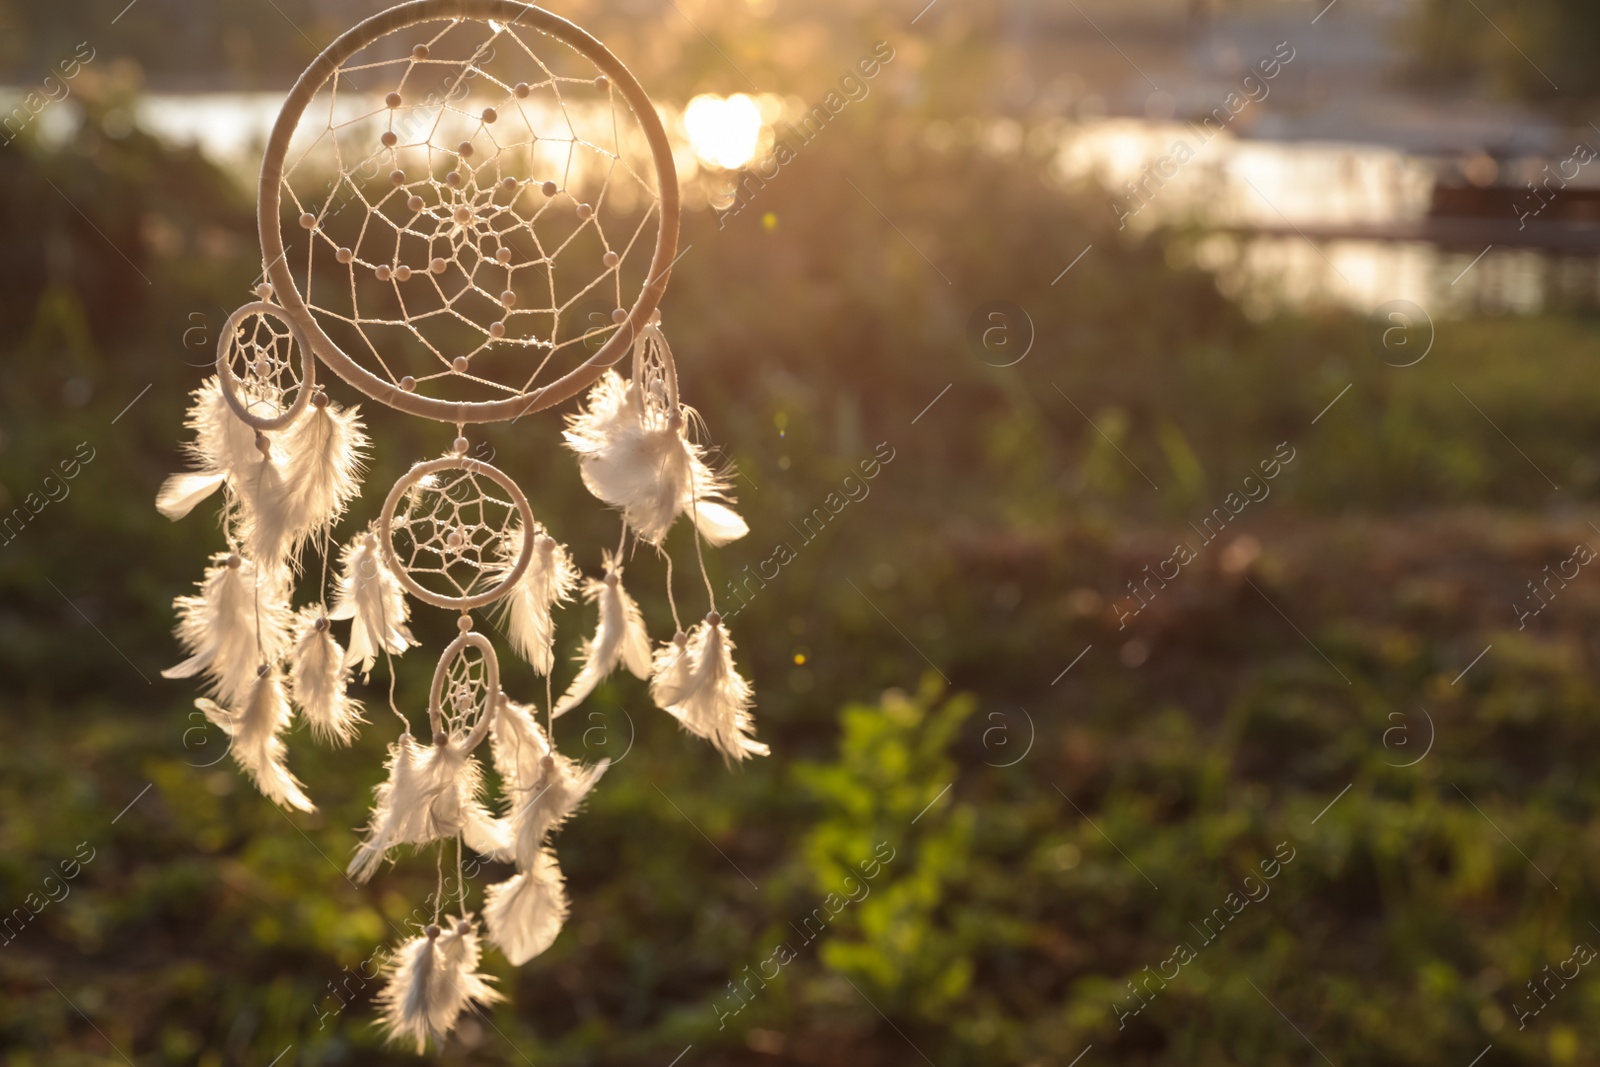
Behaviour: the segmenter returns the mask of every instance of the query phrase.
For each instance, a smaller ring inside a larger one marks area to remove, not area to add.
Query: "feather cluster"
[[[530,869],[547,836],[572,816],[609,766],[609,758],[587,766],[555,750],[529,708],[502,697],[491,727],[491,744],[494,764],[513,807],[506,820],[514,830],[516,859],[519,865]]]
[[[584,642],[580,671],[553,709],[553,716],[560,716],[586,699],[605,677],[621,664],[640,679],[649,677],[652,669],[652,657],[649,638],[639,607],[621,584],[622,568],[619,561],[608,552],[606,559],[606,574],[603,580],[586,580],[583,593],[585,600],[598,603],[598,621],[594,637]]]
[[[390,1041],[415,1040],[418,1055],[424,1053],[429,1038],[440,1044],[464,1011],[473,1006],[486,1006],[505,998],[489,985],[494,977],[478,973],[482,949],[472,920],[463,917],[442,929],[431,925],[423,935],[407,940],[390,960],[387,983],[377,996],[382,1024]]]
[[[172,475],[163,484],[157,496],[157,509],[173,522],[181,519],[238,473],[260,459],[254,430],[236,416],[227,402],[218,377],[212,376],[191,394],[193,402],[186,416],[185,427],[195,433],[194,439],[183,446],[195,470]]]
[[[352,620],[349,648],[345,657],[345,664],[360,663],[363,674],[368,674],[380,653],[400,654],[417,643],[406,624],[409,617],[409,608],[401,585],[384,560],[376,532],[369,528],[344,547],[341,556],[341,574],[337,584],[335,605],[328,618],[336,620]]]
[[[507,881],[488,887],[484,912],[492,941],[518,966],[547,949],[562,929],[568,910],[562,874],[554,854],[546,847],[548,836],[573,814],[610,764],[608,759],[586,767],[554,750],[529,708],[501,697],[490,735],[494,761],[512,805],[512,811],[503,821],[512,829],[510,854],[495,857],[514,860],[519,872]]]
[[[288,583],[281,573],[261,570],[250,560],[228,553],[217,553],[206,570],[197,595],[181,596],[173,601],[179,620],[174,633],[190,656],[161,674],[168,679],[185,679],[204,673],[210,691],[226,705],[239,705],[249,698],[257,680],[260,665],[277,661],[288,647],[292,615],[288,606]]]
[[[300,547],[314,534],[333,525],[359,490],[363,453],[369,442],[356,408],[342,409],[321,396],[275,438],[258,433],[234,414],[215,375],[198,389],[186,423],[197,435],[187,449],[196,470],[171,476],[158,492],[157,507],[167,518],[180,519],[223,484],[239,507],[230,512],[235,531],[254,561],[273,569],[297,564]]]
[[[366,835],[346,871],[357,882],[366,882],[377,870],[393,847],[408,844],[419,845],[461,834],[470,823],[485,823],[491,818],[479,799],[482,777],[481,765],[470,755],[463,736],[436,736],[434,745],[419,745],[408,732],[390,746],[386,780],[377,787]]]
[[[241,710],[233,711],[203,697],[194,703],[208,719],[229,735],[231,755],[265,796],[282,806],[310,812],[316,808],[303,791],[302,785],[288,770],[285,763],[285,747],[280,735],[289,724],[291,711],[280,673],[275,669],[263,668]]]
[[[510,642],[540,675],[547,675],[553,667],[554,626],[551,613],[556,604],[570,600],[579,580],[579,573],[566,548],[549,536],[542,526],[534,524],[534,548],[527,568],[505,599],[503,608]],[[514,569],[517,553],[511,549],[522,542],[521,529],[515,528],[502,541],[507,557],[497,567],[495,578],[500,581]]]
[[[704,448],[688,439],[684,412],[666,410],[667,405],[645,391],[637,381],[627,382],[609,369],[589,392],[586,408],[568,417],[565,439],[579,458],[583,482],[598,499],[621,510],[624,520],[642,541],[659,546],[678,515],[688,513],[703,536],[713,545],[721,546],[748,533],[748,527],[730,506],[729,481],[706,464]]]
[[[721,617],[712,613],[685,638],[682,634],[656,653],[651,692],[658,705],[676,718],[686,730],[711,742],[731,762],[757,755],[769,755],[769,747],[751,737],[755,725],[750,712],[753,694],[749,683],[738,673],[733,660],[733,643],[723,627]]]
[[[314,736],[323,742],[347,745],[355,738],[359,724],[365,721],[361,716],[362,704],[346,695],[350,672],[344,651],[333,637],[325,609],[322,605],[302,609],[297,620],[297,635],[291,655],[290,681],[293,698],[308,722]]]
[[[391,569],[375,525],[343,545],[332,608],[319,602],[293,612],[289,600],[304,545],[324,538],[357,495],[369,440],[356,408],[343,409],[316,391],[290,425],[261,433],[236,415],[215,375],[195,390],[187,417],[189,470],[168,477],[156,499],[161,514],[177,521],[221,489],[228,552],[213,556],[196,593],[176,599],[177,636],[188,657],[162,674],[170,678],[205,677],[208,695],[195,705],[229,735],[232,757],[266,797],[289,809],[316,810],[286,763],[284,737],[296,706],[319,741],[348,746],[366,719],[348,689],[355,669],[368,675],[380,656],[401,654],[414,644],[402,575]],[[480,969],[484,935],[517,966],[547,950],[560,933],[569,911],[565,882],[550,838],[575,814],[609,767],[609,759],[588,765],[560,754],[533,709],[493,692],[488,707],[492,759],[505,793],[503,812],[482,800],[484,770],[468,745],[483,734],[446,725],[425,745],[406,731],[390,747],[367,826],[346,872],[364,883],[399,849],[453,838],[495,861],[514,864],[515,874],[485,891],[482,931],[471,915],[433,926],[398,946],[378,1000],[389,1039],[415,1043],[418,1054],[443,1041],[465,1012],[503,999]],[[593,635],[583,642],[577,675],[550,711],[552,719],[580,705],[619,667],[649,681],[652,697],[690,732],[709,740],[731,761],[769,753],[754,737],[751,687],[735,668],[732,642],[716,613],[653,653],[639,605],[623,587],[620,556],[607,552],[603,579],[583,581],[570,553],[539,524],[509,530],[487,574],[505,582],[531,537],[528,565],[504,593],[504,622],[510,642],[537,672],[548,677],[555,665],[553,609],[579,592],[598,611]],[[632,381],[606,370],[564,430],[588,490],[618,511],[637,539],[660,549],[678,516],[687,515],[701,537],[718,547],[750,532],[733,507],[729,479],[709,465],[697,414],[679,403],[673,359],[658,325],[651,321],[636,338]],[[332,619],[351,623],[345,647],[331,632]]]

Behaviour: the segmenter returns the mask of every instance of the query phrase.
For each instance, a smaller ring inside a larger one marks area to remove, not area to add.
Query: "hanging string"
[[[666,566],[666,586],[667,594],[676,632],[684,632],[675,601],[673,585],[673,563],[671,555],[663,550],[661,554],[665,560]]]
[[[329,561],[332,549],[332,526],[330,522],[323,530],[321,553],[321,578],[319,584],[319,593],[325,615],[327,602],[329,598]]]
[[[547,699],[546,703],[547,725],[547,740],[551,748],[554,749],[553,720],[553,684],[550,671],[545,673],[545,682]]]
[[[438,925],[442,909],[442,904],[444,896],[444,876],[443,859],[445,843],[440,840],[436,853],[437,886],[434,896],[433,924]]]
[[[467,899],[467,892],[464,879],[463,844],[462,837],[459,833],[456,837],[456,858],[458,893],[461,915],[464,920],[468,918],[466,905]]]
[[[261,634],[260,585],[261,577],[261,561],[253,561],[253,602],[255,638],[259,656],[264,666],[267,662]],[[264,474],[266,466],[271,462],[269,451],[262,449],[262,464],[256,475],[256,492],[260,492],[260,482]],[[257,430],[257,442],[267,442],[265,434]]]
[[[692,465],[689,472],[691,515],[695,548],[700,571],[707,590],[710,613],[716,611],[715,593],[706,567],[698,523],[697,494],[694,484],[694,475]]]
[[[411,732],[411,724],[408,718],[398,709],[396,697],[396,674],[393,664],[393,658],[386,645],[383,650],[389,677],[388,696],[388,703],[391,711],[402,723],[404,728],[403,733],[409,735]]]

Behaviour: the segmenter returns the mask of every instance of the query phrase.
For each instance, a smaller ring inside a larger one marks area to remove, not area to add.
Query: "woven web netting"
[[[447,667],[440,693],[440,713],[445,732],[453,736],[470,734],[487,713],[491,696],[488,654],[474,644],[467,644],[454,655]]]
[[[522,550],[525,534],[519,509],[504,488],[490,477],[464,469],[450,468],[421,475],[401,496],[389,521],[389,535],[397,565],[419,586],[438,597],[464,599],[489,592],[501,584],[507,572],[506,559],[515,559]]]
[[[241,316],[228,341],[226,351],[228,369],[234,382],[235,396],[249,414],[262,419],[275,419],[293,406],[305,385],[301,379],[302,356],[288,322],[274,314],[254,313]]]
[[[635,351],[634,381],[640,385],[642,395],[651,423],[663,422],[679,409],[676,377],[658,333],[646,331]]]
[[[287,263],[317,325],[355,362],[393,385],[447,401],[496,401],[525,394],[582,364],[618,327],[614,312],[631,307],[645,283],[659,223],[659,184],[645,134],[624,96],[589,59],[564,42],[534,30],[484,20],[429,23],[396,31],[363,48],[341,64],[302,112],[283,163],[280,223]]]

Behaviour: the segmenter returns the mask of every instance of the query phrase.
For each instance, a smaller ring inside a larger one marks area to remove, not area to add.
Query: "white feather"
[[[342,409],[331,403],[309,407],[287,428],[267,434],[270,447],[233,476],[231,483],[244,504],[239,528],[254,558],[280,565],[297,563],[300,548],[311,535],[332,525],[359,491],[363,454],[368,441],[356,409]]]
[[[468,809],[462,830],[462,838],[465,844],[480,855],[498,862],[511,863],[515,857],[515,832],[508,819],[497,817],[483,806],[475,805]]]
[[[502,697],[490,733],[493,760],[511,807],[507,816],[467,827],[466,842],[479,853],[502,862],[518,861],[524,867],[530,864],[549,834],[573,815],[609,765],[609,758],[587,766],[553,749],[530,708]]]
[[[477,972],[483,950],[474,924],[468,917],[456,920],[443,931],[437,943],[441,967],[435,971],[432,998],[442,1008],[435,1020],[442,1031],[448,1031],[461,1011],[473,1004],[486,1005],[500,1001],[505,998],[488,984],[495,978]]]
[[[462,1012],[473,1004],[487,1005],[504,998],[488,984],[493,977],[477,973],[482,950],[471,922],[465,919],[449,924],[433,938],[426,934],[407,940],[393,956],[386,984],[376,998],[381,1010],[380,1021],[392,1043],[414,1038],[418,1055],[424,1052],[429,1038],[440,1044],[454,1027]]]
[[[513,701],[501,694],[490,729],[490,741],[493,764],[508,793],[536,780],[541,774],[541,762],[544,756],[552,754],[546,733],[536,720],[536,709]]]
[[[279,670],[271,669],[259,677],[241,711],[233,712],[204,697],[194,703],[210,720],[231,736],[229,749],[235,760],[265,796],[282,806],[313,812],[316,808],[302,790],[302,785],[288,770],[284,762],[285,746],[279,734],[289,725],[291,713]]]
[[[359,724],[363,722],[361,704],[346,693],[350,673],[344,651],[333,637],[323,605],[304,608],[298,616],[298,634],[291,657],[290,680],[293,698],[310,725],[313,736],[327,743],[347,745],[355,738]]]
[[[516,832],[515,855],[519,868],[528,869],[551,833],[562,825],[577,809],[609,766],[609,758],[586,766],[556,752],[542,779],[537,779],[511,794],[514,809],[509,819]]]
[[[752,691],[748,682],[736,670],[732,656],[733,644],[719,621],[715,624],[708,620],[698,625],[690,636],[686,650],[689,666],[687,681],[678,701],[665,709],[677,718],[686,730],[710,741],[730,760],[742,760],[753,755],[769,755],[769,747],[752,738],[754,723],[749,711],[752,701]]]
[[[304,536],[330,526],[342,516],[351,501],[359,494],[369,440],[357,407],[344,408],[331,402],[318,406],[314,401],[308,412],[294,426],[291,472],[297,495],[297,525]]]
[[[669,412],[663,399],[647,396],[637,382],[626,382],[613,371],[607,371],[590,391],[585,408],[568,417],[567,444],[578,454],[582,479],[595,497],[621,510],[626,523],[645,542],[659,546],[677,516],[708,506],[708,516],[695,522],[713,544],[722,544],[749,531],[740,518],[721,501],[729,500],[730,483],[704,462],[705,449],[687,438],[688,412]]]
[[[193,400],[184,423],[196,436],[183,447],[195,470],[172,475],[163,484],[157,498],[157,507],[163,515],[175,521],[189,514],[193,508],[223,485],[233,473],[260,458],[255,446],[255,431],[235,415],[224,396],[218,379],[214,374],[192,393]]]
[[[518,652],[541,674],[548,674],[553,666],[554,627],[551,612],[556,603],[569,601],[580,577],[567,549],[549,536],[542,526],[534,524],[534,550],[524,574],[503,601],[509,639]],[[501,579],[513,569],[516,556],[513,552],[499,567],[496,576]],[[520,530],[501,542],[507,545],[521,545]]]
[[[175,473],[165,480],[158,494],[156,505],[161,514],[171,520],[176,521],[186,516],[201,502],[210,496],[223,485],[226,479],[224,474],[217,472],[198,471]]]
[[[583,594],[587,601],[599,603],[599,615],[595,636],[583,644],[582,669],[553,709],[554,716],[559,716],[582,702],[620,663],[638,678],[647,678],[651,670],[651,654],[649,638],[638,605],[626,592],[621,581],[622,567],[608,552],[606,559],[606,577],[603,581],[587,580]]]
[[[256,430],[236,416],[224,395],[219,378],[212,374],[193,394],[194,400],[185,425],[195,431],[196,437],[186,448],[197,469],[220,472],[231,477],[260,459],[256,444]]]
[[[652,698],[659,708],[666,710],[679,703],[689,689],[691,664],[687,651],[687,635],[679,631],[670,642],[665,643],[655,651],[650,688]]]
[[[406,625],[409,609],[402,587],[385,562],[374,531],[369,529],[358,536],[343,549],[335,605],[328,617],[335,620],[352,620],[350,640],[345,662],[349,664],[360,663],[364,674],[368,674],[382,651],[399,654],[417,643]]]
[[[359,883],[371,878],[392,848],[405,844],[417,845],[462,834],[467,824],[488,817],[480,802],[481,766],[467,753],[462,736],[449,737],[441,744],[422,746],[407,732],[392,745],[386,767],[390,776],[377,787],[367,834],[346,872]]]
[[[295,487],[289,470],[294,437],[292,427],[278,433],[279,440],[268,438],[265,450],[258,453],[254,461],[230,477],[229,485],[242,504],[238,514],[237,530],[251,556],[269,568],[284,569],[297,545],[293,505]]]
[[[487,887],[484,910],[491,941],[499,947],[513,965],[520,965],[548,949],[558,935],[567,917],[568,907],[563,878],[555,857],[549,850],[538,853],[529,869],[521,871],[506,881]]]
[[[713,547],[720,547],[749,533],[749,527],[738,513],[726,505],[702,498],[695,501],[691,512],[698,531]]]
[[[381,1011],[380,1022],[387,1032],[386,1037],[391,1043],[414,1037],[418,1056],[424,1053],[428,1036],[441,1037],[434,1029],[429,995],[434,973],[439,965],[436,939],[423,935],[407,940],[392,957],[387,980],[375,999]]]
[[[216,553],[199,586],[199,595],[178,596],[173,603],[179,619],[174,633],[190,656],[161,674],[168,679],[190,678],[204,671],[210,691],[226,704],[236,706],[247,700],[255,685],[259,665],[277,661],[288,647],[290,618],[287,587],[281,575],[261,572],[251,560],[241,558],[239,567],[228,567],[230,553]]]

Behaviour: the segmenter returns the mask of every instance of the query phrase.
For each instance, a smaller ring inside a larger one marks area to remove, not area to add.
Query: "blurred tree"
[[[1452,0],[1419,0],[1401,24],[1403,39],[1413,58],[1413,77],[1438,89],[1477,83],[1508,97],[1531,99],[1576,115],[1600,95],[1600,67],[1593,59],[1600,46],[1600,7],[1587,0],[1484,0],[1463,5]]]

